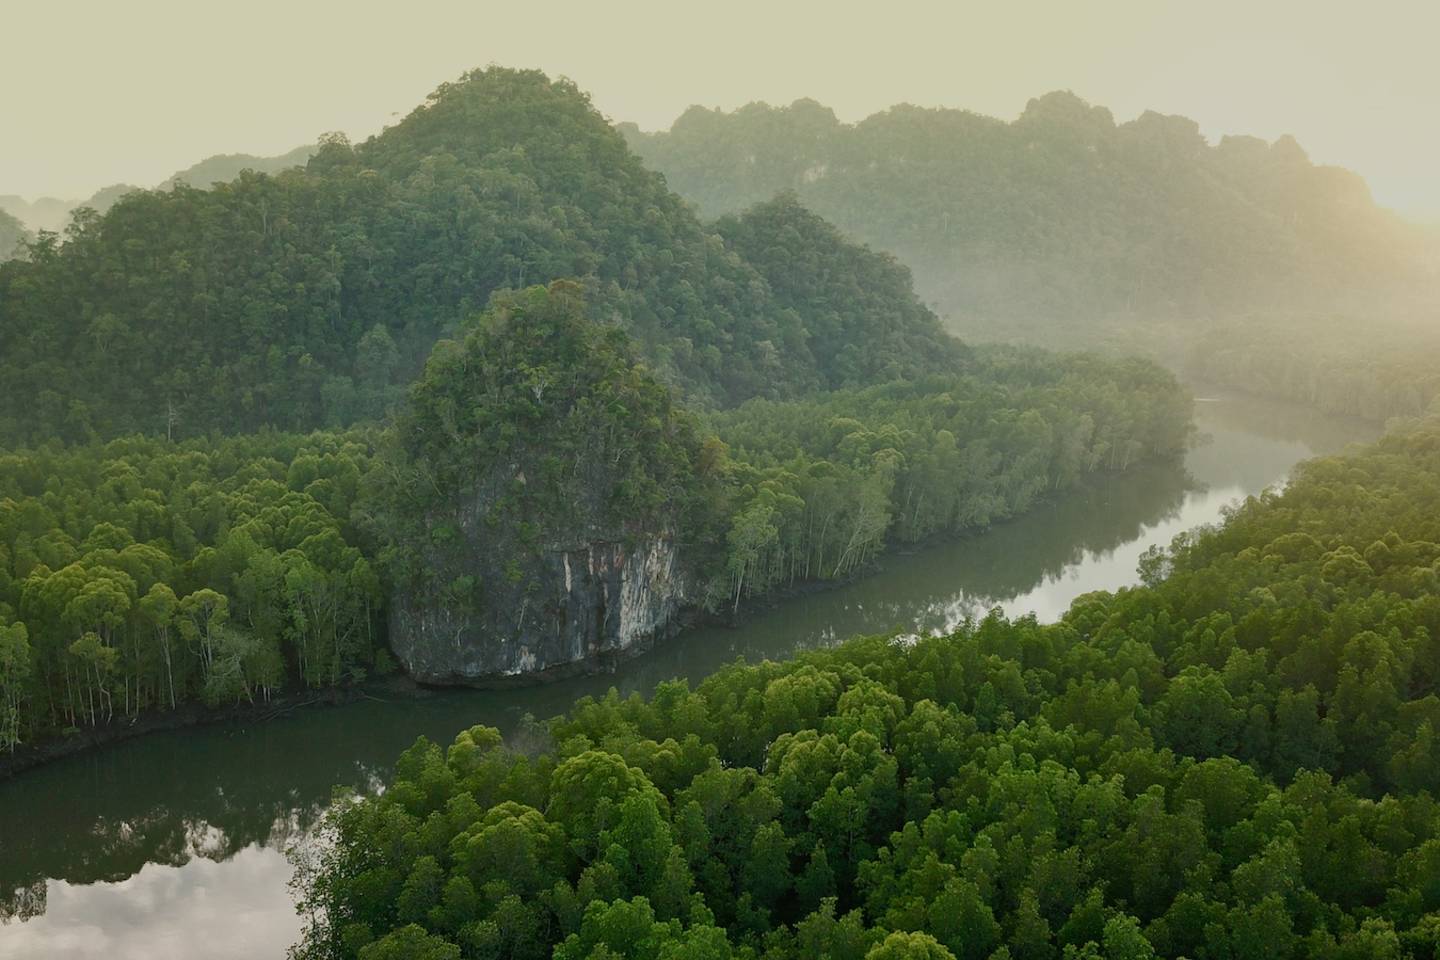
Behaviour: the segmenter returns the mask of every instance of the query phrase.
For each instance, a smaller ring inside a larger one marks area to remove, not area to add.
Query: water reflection
[[[461,728],[481,721],[512,732],[526,713],[544,717],[563,712],[577,697],[616,688],[641,693],[674,676],[697,680],[735,658],[779,658],[859,633],[939,631],[992,606],[1053,620],[1079,593],[1131,584],[1141,552],[1183,530],[1218,519],[1222,506],[1282,480],[1297,461],[1374,435],[1374,428],[1280,404],[1224,400],[1197,404],[1197,422],[1211,440],[1178,465],[1155,465],[1108,479],[980,535],[886,558],[882,571],[855,584],[790,599],[747,617],[739,627],[697,629],[608,675],[505,691],[448,691],[394,703],[367,700],[337,708],[299,711],[262,724],[199,728],[158,734],[64,760],[0,784],[0,918],[0,957],[129,957],[220,956],[234,944],[237,956],[279,958],[300,927],[286,890],[290,870],[281,851],[311,827],[338,784],[367,790],[386,774],[396,755],[420,734],[445,743]]]
[[[299,931],[287,889],[290,870],[284,855],[274,848],[251,846],[239,850],[223,862],[201,858],[181,867],[150,863],[127,879],[113,883],[78,885],[61,880],[48,883],[45,914],[25,923],[6,926],[0,936],[0,958],[87,960],[190,960],[198,955],[215,960],[283,957]]]

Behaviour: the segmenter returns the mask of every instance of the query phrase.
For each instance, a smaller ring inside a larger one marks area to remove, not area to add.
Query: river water
[[[288,884],[292,874],[284,850],[305,837],[337,785],[367,789],[382,781],[398,753],[422,734],[442,743],[476,722],[514,731],[524,716],[552,717],[586,694],[646,692],[659,681],[684,676],[695,682],[734,658],[780,658],[859,633],[940,631],[992,607],[1053,621],[1080,593],[1132,584],[1141,552],[1184,530],[1218,520],[1225,506],[1283,481],[1297,461],[1375,437],[1375,426],[1254,398],[1219,396],[1196,401],[1196,423],[1206,438],[1180,465],[1151,465],[1101,481],[982,534],[884,559],[881,571],[854,584],[792,598],[745,618],[737,628],[698,628],[604,676],[504,691],[452,691],[392,703],[368,700],[339,707],[302,710],[265,723],[221,725],[159,733],[61,760],[0,783],[0,958],[109,959],[282,958],[300,929]]]

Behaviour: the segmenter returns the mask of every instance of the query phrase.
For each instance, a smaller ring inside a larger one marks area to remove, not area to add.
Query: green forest
[[[691,608],[719,615],[783,588],[858,575],[889,547],[989,527],[1098,474],[1182,453],[1190,441],[1188,393],[1164,370],[1147,362],[966,346],[944,332],[896,259],[860,246],[787,194],[705,227],[569,82],[494,67],[445,86],[402,122],[359,146],[328,137],[305,168],[241,173],[234,182],[128,193],[105,212],[81,212],[64,237],[45,232],[0,272],[0,364],[11,387],[0,402],[0,435],[12,444],[0,461],[0,625],[5,631],[3,749],[193,704],[263,703],[280,693],[350,684],[391,671],[388,614],[397,588],[453,611],[483,612],[488,637],[548,611],[540,588],[554,543],[577,537],[632,542],[659,527],[679,544]],[[466,503],[490,495],[483,536],[470,532]]]
[[[804,401],[757,401],[709,419],[686,410],[646,371],[624,331],[587,320],[579,283],[565,282],[503,298],[472,322],[464,342],[441,341],[394,424],[386,428],[177,441],[156,437],[14,450],[0,457],[0,624],[6,644],[0,663],[0,749],[194,700],[210,705],[264,701],[277,691],[350,684],[395,668],[386,648],[384,609],[393,586],[422,587],[456,608],[488,608],[510,617],[532,592],[548,533],[580,523],[579,504],[590,503],[588,516],[631,533],[669,512],[695,577],[707,585],[697,602],[715,611],[794,583],[841,578],[861,570],[889,545],[986,527],[1094,473],[1180,453],[1190,438],[1188,399],[1169,374],[1150,364],[1031,353],[993,356],[964,373],[826,393]],[[505,464],[507,485],[478,552],[463,550],[449,498],[475,489],[478,469]]]
[[[618,125],[632,147],[704,215],[722,218],[776,196],[791,197],[857,239],[896,256],[915,271],[917,291],[966,339],[1151,356],[1203,383],[1296,400],[1328,411],[1376,420],[1422,414],[1436,393],[1432,370],[1440,365],[1440,348],[1431,329],[1439,302],[1434,284],[1437,236],[1375,205],[1363,180],[1345,169],[1314,164],[1294,140],[1225,136],[1212,146],[1191,119],[1148,112],[1125,124],[1070,93],[1056,92],[1032,100],[1019,118],[1008,123],[960,110],[899,105],[849,125],[811,99],[780,108],[757,102],[728,113],[692,106],[665,131],[644,134],[633,124]]]
[[[1313,164],[1296,140],[1225,136],[1211,146],[1193,119],[1150,112],[1118,124],[1109,110],[1059,90],[1031,100],[1017,120],[1008,122],[957,109],[934,109],[901,104],[848,125],[813,99],[778,107],[756,102],[729,113],[693,106],[664,131],[643,134],[633,123],[620,126],[635,151],[707,217],[736,212],[787,190],[850,235],[896,255],[914,270],[922,297],[963,331],[1000,336],[1015,321],[1072,329],[1068,343],[1093,321],[1116,316],[1202,318],[1235,310],[1333,308],[1337,297],[1423,281],[1427,250],[1422,232],[1374,204],[1363,179],[1344,169]]]
[[[357,432],[304,436],[269,434],[179,444],[140,436],[94,445],[14,451],[0,455],[0,746],[8,748],[71,729],[128,720],[148,709],[172,709],[197,699],[209,705],[266,700],[292,683],[314,687],[357,681],[373,670],[390,670],[378,631],[384,598],[378,571],[352,526],[353,507],[369,460],[369,438]]]
[[[378,755],[409,743],[444,686],[515,687],[525,703],[487,701],[447,747],[421,736],[390,769],[316,736],[363,788],[318,803],[280,761],[238,799],[176,764],[198,806],[173,805],[154,854],[125,848],[134,823],[167,820],[151,799],[110,807],[111,768],[57,818],[90,831],[62,857],[25,842],[0,874],[0,921],[44,919],[51,883],[123,880],[140,866],[297,842],[289,852],[304,935],[293,960],[1302,960],[1440,960],[1440,339],[1432,330],[1435,239],[1376,205],[1358,175],[1312,162],[1292,137],[1207,140],[1194,120],[1148,112],[1127,123],[1067,92],[1037,97],[1014,122],[903,104],[849,124],[815,101],[686,112],[665,132],[614,122],[571,80],[497,65],[463,74],[363,141],[332,132],[279,157],[218,153],[148,190],[115,184],[80,205],[0,197],[0,777],[132,733],[222,719],[269,720],[317,701],[383,703],[404,741],[356,723]],[[844,592],[891,561],[909,579],[939,542],[977,568],[1015,566],[1024,576],[966,576],[905,598],[931,617],[888,630],[895,579]],[[791,646],[744,646],[725,629],[778,611],[819,587],[868,619],[818,612]],[[1205,413],[1210,388],[1266,394],[1370,423],[1282,424],[1284,403]],[[627,661],[688,631],[710,660]],[[206,848],[207,810],[244,806],[244,828]],[[1295,464],[1357,435],[1370,445]],[[1229,444],[1203,469],[1209,427]]]
[[[916,543],[938,535],[981,529],[1024,512],[1042,498],[1071,488],[1098,471],[1118,470],[1185,450],[1189,441],[1189,400],[1168,373],[1145,361],[1110,361],[1091,356],[1056,357],[1036,351],[983,351],[970,373],[826,394],[810,400],[783,402],[757,400],[708,419],[733,459],[732,519],[726,537],[727,590],[735,599],[798,581],[843,577],[875,557],[889,542]]]
[[[303,906],[312,922],[302,956],[380,958],[543,957],[974,958],[1427,958],[1440,956],[1440,648],[1440,420],[1397,429],[1369,450],[1307,463],[1286,489],[1247,501],[1222,526],[1186,535],[1145,558],[1142,586],[1080,597],[1057,624],[991,615],[944,637],[868,637],[782,663],[738,664],[696,685],[665,683],[650,697],[586,699],[549,725],[549,745],[539,753],[514,752],[485,726],[462,731],[446,750],[422,739],[403,755],[386,792],[335,806],[327,843],[305,865]]]
[[[182,184],[203,189],[236,180],[244,170],[272,174],[294,167],[303,167],[316,151],[316,145],[306,145],[273,157],[244,154],[222,154],[209,157],[173,174],[154,188],[163,191]],[[102,188],[82,201],[74,202],[46,196],[30,202],[16,195],[0,195],[0,214],[7,214],[16,218],[33,233],[44,231],[63,233],[78,210],[87,209],[103,215],[119,198],[143,188],[124,183],[116,183]]]
[[[1186,375],[1199,382],[1255,390],[1292,399],[1319,409],[1383,422],[1392,417],[1414,417],[1425,413],[1440,395],[1440,333],[1419,316],[1405,323],[1380,316],[1366,322],[1347,317],[1272,318],[1265,323],[1235,319],[1190,336],[1183,362]]]
[[[957,352],[931,313],[914,302],[903,267],[861,251],[829,257],[847,241],[792,204],[734,226],[734,244],[707,229],[638,159],[573,84],[495,67],[443,87],[405,120],[357,147],[330,137],[305,167],[271,175],[247,173],[228,185],[128,194],[103,216],[81,214],[64,237],[45,235],[29,248],[28,260],[0,266],[0,371],[12,387],[0,401],[0,438],[85,440],[132,432],[185,436],[271,427],[292,431],[345,425],[380,414],[394,390],[414,378],[433,344],[486,305],[492,292],[570,277],[584,281],[592,316],[626,327],[660,377],[702,404],[728,404],[759,396],[781,397],[941,368]],[[791,247],[794,258],[806,242],[819,243],[809,255],[832,272],[807,289],[775,288],[742,254]],[[846,301],[855,288],[870,288],[865,310]]]

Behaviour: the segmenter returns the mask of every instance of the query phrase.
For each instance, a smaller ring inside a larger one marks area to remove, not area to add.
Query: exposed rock
[[[558,283],[499,298],[458,342],[439,344],[390,433],[373,508],[384,541],[391,583],[390,647],[413,678],[424,683],[489,683],[598,670],[671,634],[698,580],[679,550],[698,504],[711,502],[701,483],[707,462],[690,418],[635,357],[630,342],[616,329],[587,319],[577,285]]]
[[[392,606],[390,633],[394,651],[414,679],[427,683],[487,682],[561,672],[587,672],[643,650],[672,631],[686,602],[685,583],[673,538],[661,534],[628,547],[624,542],[608,541],[545,552],[527,564],[535,578],[518,609],[470,612],[447,603],[425,602],[413,595],[397,596]]]

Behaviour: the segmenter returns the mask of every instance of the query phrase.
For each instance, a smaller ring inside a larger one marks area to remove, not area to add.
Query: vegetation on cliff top
[[[973,529],[1024,511],[1041,495],[1071,486],[1092,472],[1181,451],[1188,438],[1189,404],[1173,378],[1148,363],[1004,352],[972,358],[966,371],[782,402],[757,402],[700,420],[649,373],[624,329],[589,319],[576,282],[506,294],[467,326],[461,340],[440,342],[394,423],[388,429],[170,442],[144,438],[16,451],[0,459],[0,627],[8,631],[0,684],[7,696],[0,749],[191,699],[220,703],[265,697],[278,688],[351,682],[384,665],[384,611],[396,592],[490,618],[470,642],[508,635],[511,621],[548,614],[538,588],[547,554],[556,544],[673,536],[694,588],[689,601],[715,608],[792,583],[845,577],[893,543]]]
[[[532,590],[540,585],[539,572],[558,545],[689,533],[700,515],[719,506],[710,490],[706,456],[694,420],[636,359],[634,345],[622,329],[587,320],[580,286],[571,281],[500,296],[457,340],[439,342],[390,430],[374,473],[373,509],[391,581],[408,593],[461,610],[486,613],[496,626],[536,602],[535,619],[545,617]]]

